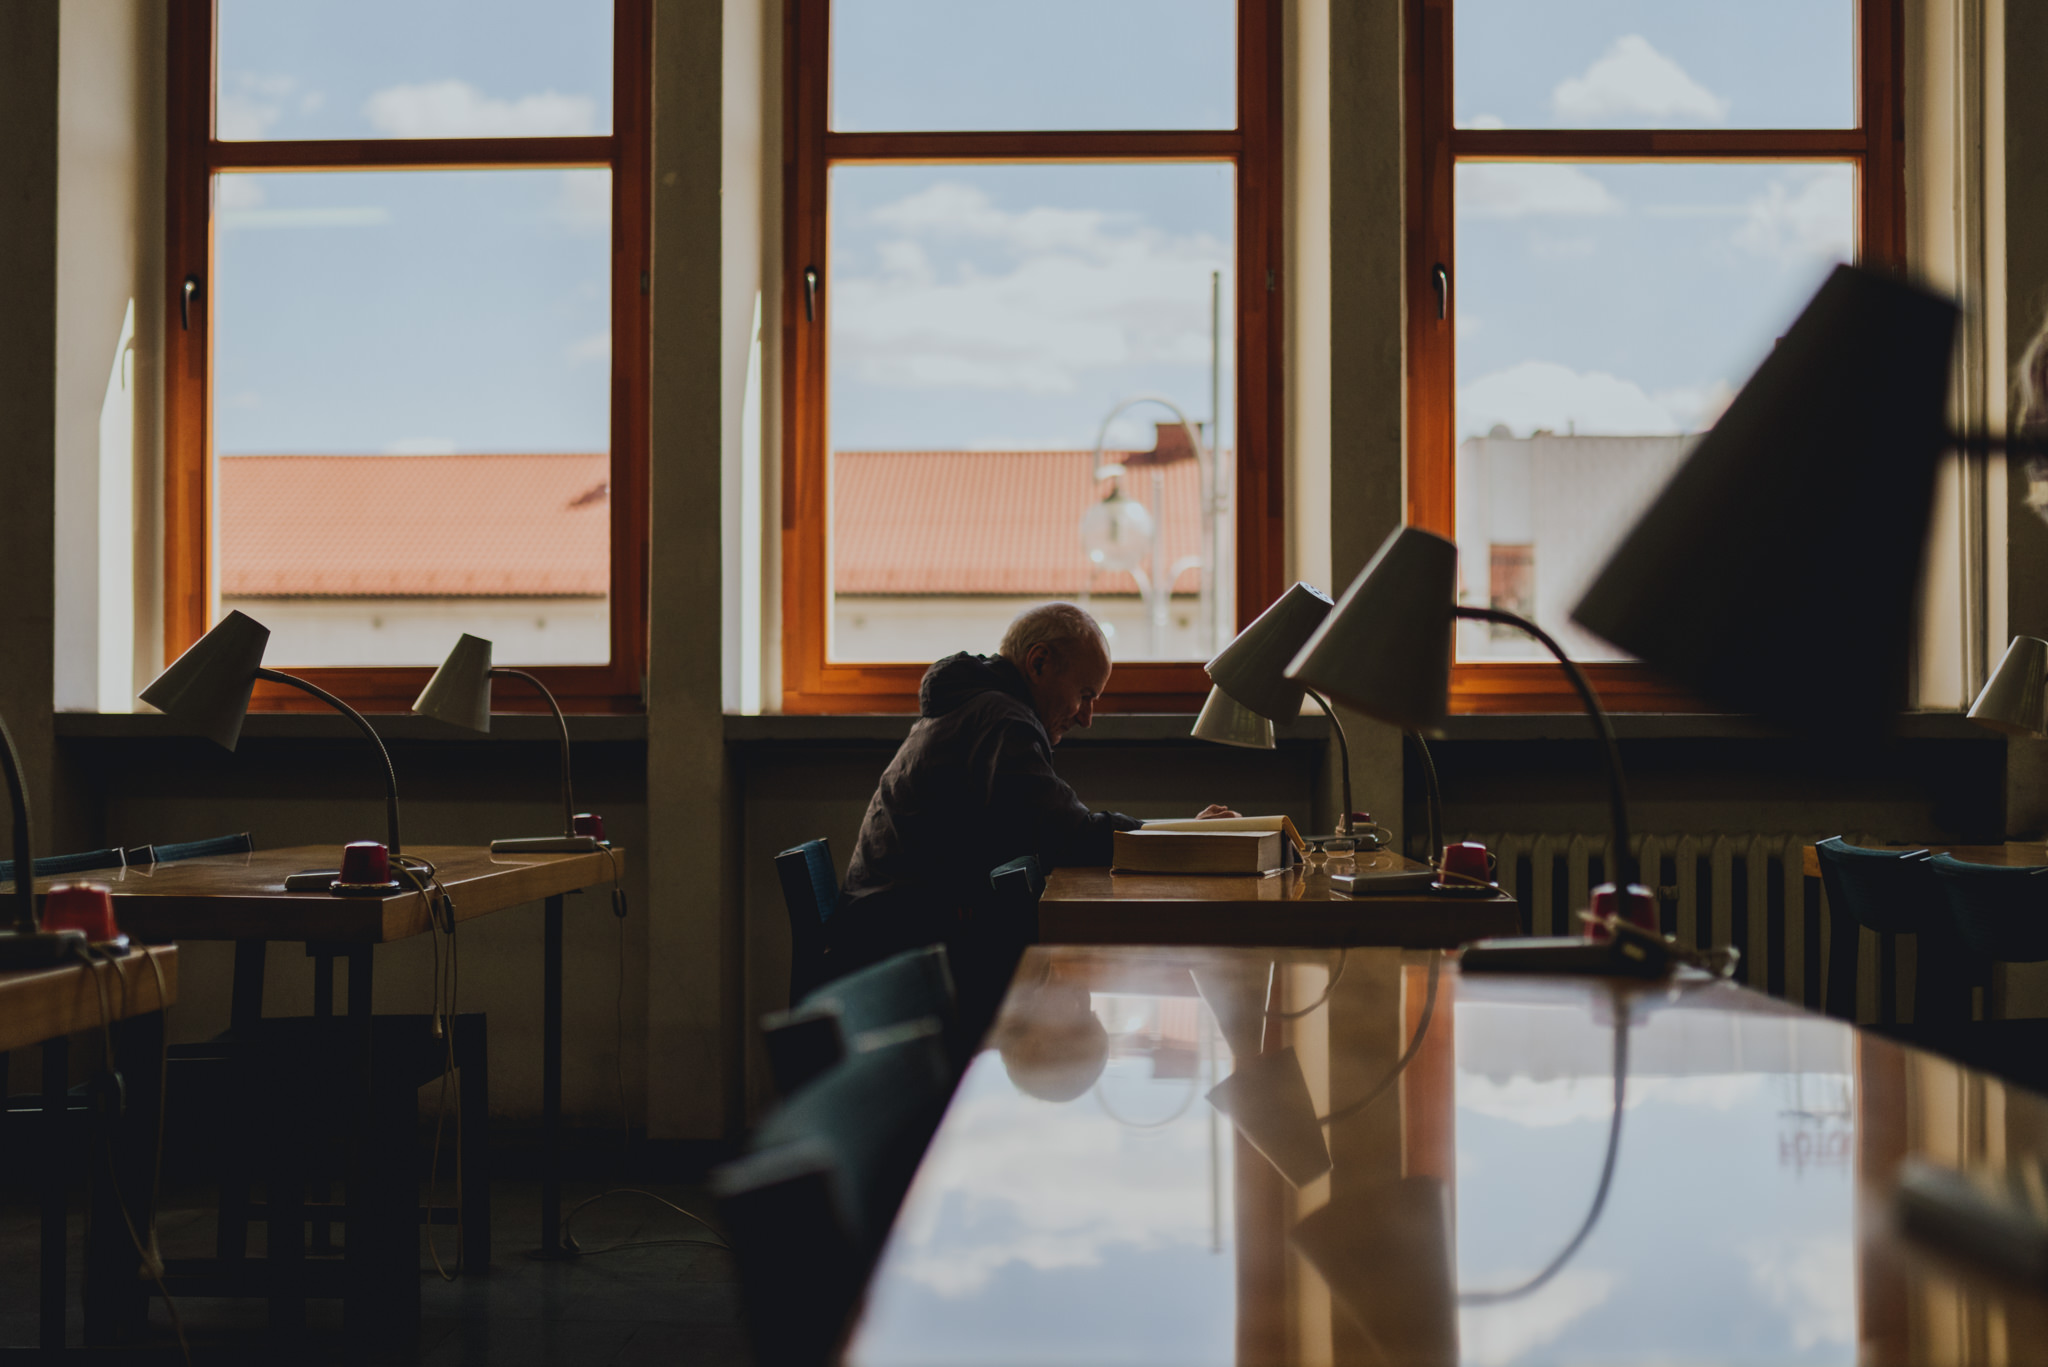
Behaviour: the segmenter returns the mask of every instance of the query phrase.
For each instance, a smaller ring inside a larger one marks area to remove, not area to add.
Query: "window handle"
[[[1432,285],[1436,296],[1437,316],[1438,320],[1444,320],[1447,315],[1447,303],[1450,283],[1448,267],[1440,262],[1433,266],[1431,275]]]
[[[195,275],[188,275],[183,282],[180,299],[181,329],[189,332],[191,325],[191,308],[193,303],[202,297],[203,291],[199,278]]]
[[[803,274],[805,293],[805,310],[807,322],[815,320],[815,301],[819,286],[819,274],[815,266],[807,266]]]

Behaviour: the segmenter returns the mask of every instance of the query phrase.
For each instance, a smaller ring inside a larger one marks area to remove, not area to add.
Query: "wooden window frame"
[[[1453,127],[1452,5],[1456,0],[1408,0],[1406,62],[1408,449],[1408,522],[1448,537],[1455,530],[1455,299],[1457,284],[1453,195],[1454,168],[1459,160],[1608,162],[1829,160],[1854,165],[1858,174],[1858,261],[1901,270],[1905,264],[1903,0],[1857,0],[1858,126],[1840,130],[1684,130],[1458,129]],[[1579,703],[1563,672],[1550,662],[1460,661],[1453,668],[1451,711],[1466,713],[1545,713],[1578,711]],[[1588,662],[1584,667],[1605,706],[1616,711],[1663,712],[1716,710],[1641,664]],[[1432,274],[1439,261],[1451,266],[1449,303],[1439,320]]]
[[[607,665],[534,667],[566,711],[635,712],[643,710],[647,630],[649,287],[652,0],[614,0],[613,133],[588,137],[227,141],[215,137],[216,31],[214,0],[173,0],[169,14],[167,244],[164,275],[165,405],[163,607],[165,662],[175,659],[210,627],[216,595],[211,303],[214,174],[223,171],[534,169],[598,168],[611,172],[610,615],[611,659]],[[431,667],[333,667],[293,671],[367,711],[406,712],[432,672]],[[295,689],[259,682],[251,706],[265,711],[318,711],[323,705]],[[493,703],[497,710],[545,710],[540,700],[511,689]],[[181,322],[181,293],[188,276],[201,282],[187,329]]]
[[[1238,0],[1238,120],[1233,130],[1148,131],[840,133],[829,130],[829,0],[787,0],[785,7],[784,268],[780,319],[784,348],[781,520],[783,710],[793,713],[914,712],[925,663],[860,663],[829,660],[829,500],[826,365],[832,290],[828,279],[806,318],[804,270],[829,259],[828,179],[831,166],[845,164],[1222,162],[1236,169],[1236,561],[1236,616],[1240,629],[1279,594],[1284,566],[1282,424],[1280,0]],[[1098,711],[1195,711],[1210,687],[1199,662],[1133,661],[1117,664]]]

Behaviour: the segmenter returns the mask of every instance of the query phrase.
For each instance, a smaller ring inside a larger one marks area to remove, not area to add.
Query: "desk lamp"
[[[85,935],[78,931],[41,931],[34,893],[32,825],[25,784],[22,779],[20,759],[4,721],[0,719],[0,767],[4,772],[12,817],[12,847],[15,900],[12,930],[0,931],[0,971],[52,966],[68,959],[85,945]]]
[[[561,836],[499,839],[491,842],[492,853],[591,852],[605,844],[602,817],[575,811],[571,775],[571,745],[566,721],[552,693],[535,676],[524,671],[491,665],[492,642],[464,633],[411,707],[415,713],[487,734],[490,728],[490,684],[493,677],[521,678],[539,692],[556,718],[560,734],[562,799],[564,832]]]
[[[2048,641],[2026,636],[2015,636],[2000,663],[1968,711],[1969,718],[2000,732],[2037,738],[2048,735],[2048,667]]]
[[[1196,738],[1250,748],[1274,749],[1273,723],[1297,715],[1304,696],[1314,699],[1334,728],[1340,751],[1343,809],[1336,827],[1339,837],[1353,836],[1358,813],[1353,810],[1348,743],[1343,726],[1323,694],[1287,677],[1288,665],[1333,609],[1329,597],[1306,582],[1298,582],[1238,635],[1205,668],[1214,686],[1191,732]],[[1404,731],[1404,737],[1419,748],[1428,799],[1430,864],[1438,863],[1442,839],[1441,801],[1434,766],[1424,741],[1412,731]]]
[[[285,684],[308,693],[351,720],[378,751],[386,782],[387,839],[383,847],[360,841],[345,853],[346,880],[338,872],[318,871],[295,875],[287,883],[287,890],[315,890],[324,887],[339,894],[382,895],[402,888],[390,875],[390,861],[402,854],[395,771],[381,739],[360,712],[326,690],[293,675],[261,666],[269,630],[240,611],[231,611],[141,692],[140,699],[231,752],[236,749],[254,685],[258,679]]]
[[[1599,740],[1608,784],[1613,855],[1612,887],[1594,892],[1595,913],[1613,913],[1655,930],[1655,903],[1649,891],[1634,884],[1626,794],[1614,730],[1583,672],[1546,631],[1515,613],[1455,604],[1457,546],[1449,540],[1406,525],[1394,531],[1287,669],[1288,677],[1322,689],[1366,714],[1423,734],[1442,736],[1447,718],[1454,621],[1460,617],[1509,625],[1533,637],[1555,656],[1571,680]]]

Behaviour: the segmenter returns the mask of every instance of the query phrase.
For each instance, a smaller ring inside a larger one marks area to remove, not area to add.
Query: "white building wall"
[[[867,662],[929,662],[963,650],[986,654],[994,652],[1009,621],[1025,608],[1047,600],[1043,597],[949,596],[844,596],[834,597],[832,656],[839,660]],[[1110,634],[1113,659],[1158,659],[1205,660],[1209,653],[1202,649],[1197,600],[1193,595],[1176,595],[1172,601],[1164,652],[1154,653],[1149,644],[1150,625],[1142,604],[1134,597],[1092,598],[1087,606]]]
[[[264,663],[273,667],[439,665],[464,631],[493,641],[493,663],[512,666],[607,663],[609,656],[609,606],[606,598],[463,599],[222,598],[222,612],[239,609],[271,630]]]

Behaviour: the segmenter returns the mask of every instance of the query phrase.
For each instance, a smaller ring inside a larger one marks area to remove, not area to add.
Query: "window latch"
[[[819,274],[815,266],[807,266],[803,273],[805,293],[805,312],[807,322],[815,321],[815,301],[819,286]]]
[[[199,278],[195,275],[188,275],[183,281],[180,299],[181,330],[189,331],[191,327],[191,308],[193,303],[202,297],[202,288]]]
[[[1443,321],[1447,315],[1447,304],[1449,289],[1449,270],[1442,262],[1433,265],[1431,276],[1432,284],[1436,299],[1436,318]]]

